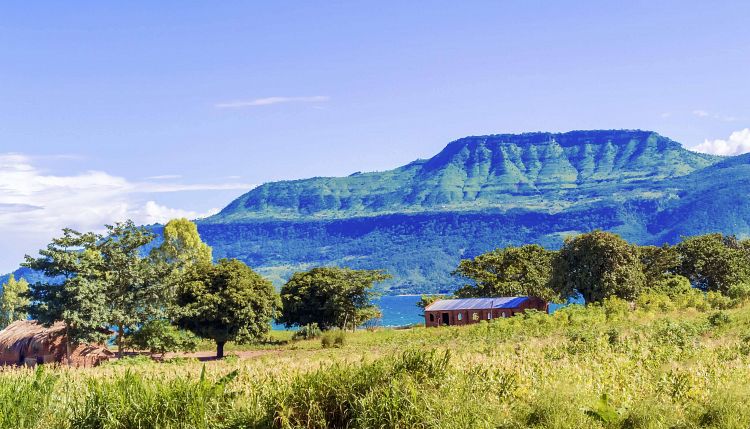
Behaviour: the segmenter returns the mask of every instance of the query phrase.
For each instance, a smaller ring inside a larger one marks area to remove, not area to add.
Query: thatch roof
[[[38,363],[55,362],[64,362],[66,353],[65,348],[65,325],[61,321],[47,327],[33,320],[15,321],[0,332],[0,364],[21,364],[28,359],[35,359]],[[81,344],[71,348],[71,359],[76,366],[92,366],[113,356],[112,352],[102,345],[93,345]]]

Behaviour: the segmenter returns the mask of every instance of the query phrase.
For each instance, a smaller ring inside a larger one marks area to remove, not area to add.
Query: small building
[[[0,332],[0,365],[33,365],[45,363],[67,363],[66,358],[65,326],[61,321],[47,327],[33,320],[24,320],[14,322]],[[72,365],[78,367],[88,367],[97,365],[112,358],[114,354],[103,345],[80,344],[76,346],[71,346],[70,355]]]
[[[463,325],[477,323],[483,320],[490,320],[498,318],[509,317],[522,312],[528,309],[532,309],[547,312],[548,308],[548,303],[540,298],[524,296],[520,297],[474,298],[438,300],[425,308],[424,314],[426,326],[431,327],[454,325]]]

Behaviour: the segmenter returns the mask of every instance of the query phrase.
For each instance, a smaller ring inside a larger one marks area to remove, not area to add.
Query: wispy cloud
[[[183,177],[181,175],[171,174],[166,174],[162,175],[158,175],[146,177],[147,180],[168,180],[179,179]]]
[[[693,111],[692,114],[697,117],[704,118],[709,118],[717,120],[724,122],[737,122],[743,119],[735,116],[726,115],[712,112],[704,110],[699,109]]]
[[[257,107],[285,103],[313,103],[326,102],[330,100],[329,96],[317,95],[319,96],[304,96],[290,97],[278,96],[262,98],[258,98],[249,100],[240,100],[216,103],[213,107],[220,108],[234,108]]]
[[[691,149],[698,152],[727,156],[737,155],[750,152],[750,128],[745,128],[745,129],[733,132],[728,139],[720,139],[710,140],[706,139],[703,143],[693,147]]]

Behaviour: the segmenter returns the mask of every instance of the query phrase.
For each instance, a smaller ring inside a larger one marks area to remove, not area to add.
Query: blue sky
[[[145,223],[180,215],[199,216],[221,207],[256,184],[274,180],[388,169],[437,152],[448,142],[462,136],[492,133],[608,128],[649,128],[699,150],[718,153],[737,153],[750,150],[750,25],[749,2],[540,2],[423,2],[245,2],[14,2],[0,3],[0,233],[5,239],[0,251],[0,271],[11,269],[24,253],[32,253],[64,225],[87,229],[128,216]]]

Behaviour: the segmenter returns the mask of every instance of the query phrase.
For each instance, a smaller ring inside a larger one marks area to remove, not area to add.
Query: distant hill
[[[619,233],[631,241],[649,245],[677,241],[682,236],[717,231],[744,236],[750,235],[750,203],[744,197],[750,190],[750,155],[726,158],[691,152],[680,144],[654,132],[635,130],[609,130],[466,137],[452,142],[434,157],[383,172],[357,173],[347,177],[317,178],[264,184],[239,197],[218,214],[199,223],[200,234],[213,246],[216,257],[238,257],[279,283],[296,270],[330,264],[362,268],[384,268],[395,276],[385,287],[390,294],[446,291],[457,287],[457,280],[449,275],[460,260],[501,246],[537,243],[556,249],[565,236],[600,228]]]

